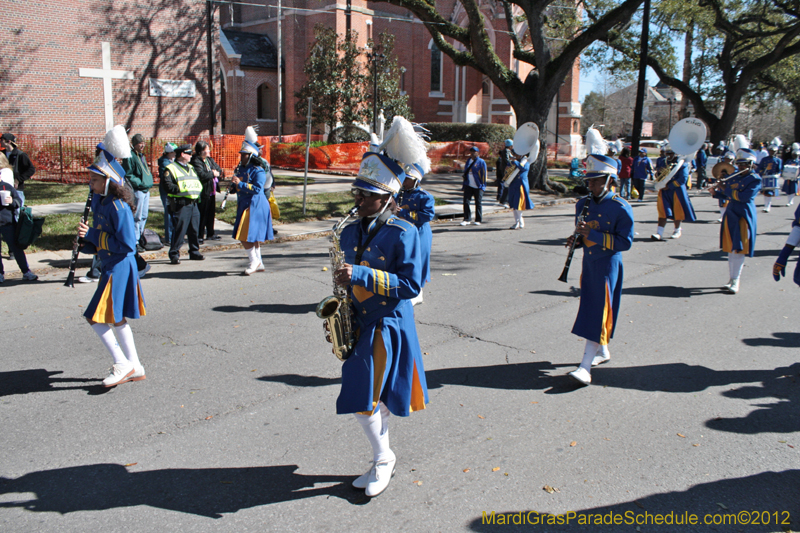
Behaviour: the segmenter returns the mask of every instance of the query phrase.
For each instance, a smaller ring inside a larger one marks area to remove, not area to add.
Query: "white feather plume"
[[[794,142],[791,146],[793,152],[797,152],[800,151],[800,143]]]
[[[745,136],[741,134],[736,134],[731,144],[733,148],[734,152],[738,152],[738,150],[743,149],[750,149],[750,144],[749,140]]]
[[[245,140],[255,144],[257,143],[257,134],[253,127],[252,126],[248,126],[245,131]]]
[[[586,133],[586,145],[587,155],[606,155],[608,152],[608,147],[607,143],[597,129],[590,127]]]
[[[393,118],[391,129],[385,135],[383,143],[378,147],[377,152],[384,150],[388,156],[404,165],[418,164],[422,169],[424,175],[430,171],[431,165],[430,160],[427,155],[428,144],[414,131],[413,125],[408,120],[403,117],[398,115]]]
[[[106,133],[103,142],[106,150],[119,159],[127,159],[131,157],[131,147],[125,129],[122,125],[116,125]]]
[[[770,144],[779,147],[780,147],[784,144],[783,143],[779,136],[778,138],[777,135],[771,142]]]

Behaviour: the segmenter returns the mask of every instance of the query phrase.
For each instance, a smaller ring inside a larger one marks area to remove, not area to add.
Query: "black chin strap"
[[[361,244],[365,223],[369,224],[368,219],[364,219],[360,227],[359,243],[356,254],[354,264],[359,266],[361,263],[361,259],[366,248],[376,235],[380,229],[393,215],[390,211],[384,211],[376,220],[372,229],[369,233],[366,240]]]

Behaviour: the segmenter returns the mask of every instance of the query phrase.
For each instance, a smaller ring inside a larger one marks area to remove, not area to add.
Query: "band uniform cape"
[[[742,252],[752,258],[754,254],[757,228],[757,219],[755,203],[755,198],[761,187],[761,178],[753,170],[725,182],[726,187],[721,193],[729,199],[722,223],[720,237],[720,246],[724,252]]]
[[[800,260],[796,261],[796,265],[793,277],[793,281],[798,285],[800,285]],[[799,204],[796,210],[795,209],[794,218],[792,224],[792,228],[800,227],[800,206]]]
[[[772,177],[781,175],[782,169],[782,161],[776,157],[769,157],[769,156],[761,159],[757,166],[755,171],[762,179],[762,194],[765,196],[778,196],[778,189],[771,189],[769,190],[763,189],[764,183],[764,178],[768,176]],[[777,182],[775,184],[777,187]]]
[[[623,268],[621,252],[629,250],[632,245],[634,235],[632,209],[626,201],[614,193],[609,192],[598,203],[593,199],[582,198],[576,205],[576,221],[586,201],[592,202],[585,221],[591,228],[588,238],[583,239],[583,257],[580,287],[580,307],[571,333],[605,346],[613,336],[618,314],[623,280]]]
[[[87,318],[99,323],[119,323],[125,318],[135,319],[146,315],[145,303],[140,282],[135,258],[136,242],[133,214],[128,204],[111,196],[103,196],[95,194],[92,200],[93,223],[84,238],[83,253],[96,254],[102,262],[102,271],[96,291],[84,315]]]
[[[782,192],[788,196],[797,195],[798,193],[798,180],[788,180],[784,179],[781,189]],[[784,163],[784,166],[789,165],[800,166],[800,159],[795,158]]]
[[[354,264],[358,244],[366,241],[368,234],[361,221],[349,225],[342,232],[340,240],[346,263],[353,264],[351,284],[354,316],[358,338],[353,352],[342,366],[342,386],[337,402],[337,414],[372,412],[381,400],[393,415],[402,416],[424,409],[429,400],[421,352],[416,330],[413,307],[409,300],[419,294],[422,276],[421,255],[418,232],[414,225],[393,215],[378,231],[365,249],[359,265]]]
[[[665,218],[680,221],[695,222],[696,216],[689,198],[686,186],[689,175],[688,165],[685,162],[670,181],[659,191],[657,205],[659,218]]]
[[[529,210],[534,208],[534,203],[530,200],[529,191],[528,175],[530,168],[530,162],[526,162],[523,166],[516,160],[511,163],[518,168],[519,172],[511,183],[508,188],[508,203],[511,208],[515,210]]]
[[[237,214],[233,230],[233,238],[240,241],[253,243],[266,241],[274,238],[272,223],[272,217],[268,199],[264,191],[266,176],[264,169],[260,166],[249,164],[248,166],[238,171],[236,175],[241,180],[237,187]]]
[[[430,221],[435,217],[435,200],[431,194],[420,188],[410,190],[401,190],[396,197],[399,208],[397,216],[410,222],[417,227],[419,235],[422,273],[421,278],[421,288],[430,280],[430,260],[432,244],[432,231],[430,227]]]

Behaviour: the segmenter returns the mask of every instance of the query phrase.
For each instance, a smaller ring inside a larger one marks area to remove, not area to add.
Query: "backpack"
[[[162,249],[163,245],[159,236],[153,229],[145,228],[142,233],[139,240],[139,244],[147,251],[153,251]]]
[[[23,206],[20,210],[18,220],[16,226],[16,233],[15,237],[17,246],[23,251],[36,241],[43,231],[44,217],[34,217],[31,208],[27,206]]]

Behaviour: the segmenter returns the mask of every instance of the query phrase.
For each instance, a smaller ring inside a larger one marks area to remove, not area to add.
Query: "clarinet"
[[[566,283],[574,252],[577,243],[582,236],[576,232],[573,235],[573,240],[568,253],[564,268],[558,280]],[[590,194],[585,197],[585,202],[581,212],[578,218],[578,223],[585,221],[589,209],[590,201]]]
[[[228,196],[233,189],[234,185],[230,185],[226,190],[225,194],[221,203],[220,208],[221,210],[225,210]],[[238,164],[234,171],[234,177],[239,172],[241,165],[242,164]]]
[[[71,288],[74,288],[74,276],[79,254],[79,246],[83,239],[79,239],[77,235],[73,246],[72,258],[71,258],[69,274],[64,286]],[[93,197],[93,194],[90,188],[83,215],[81,220],[85,225],[88,220],[89,213]]]

